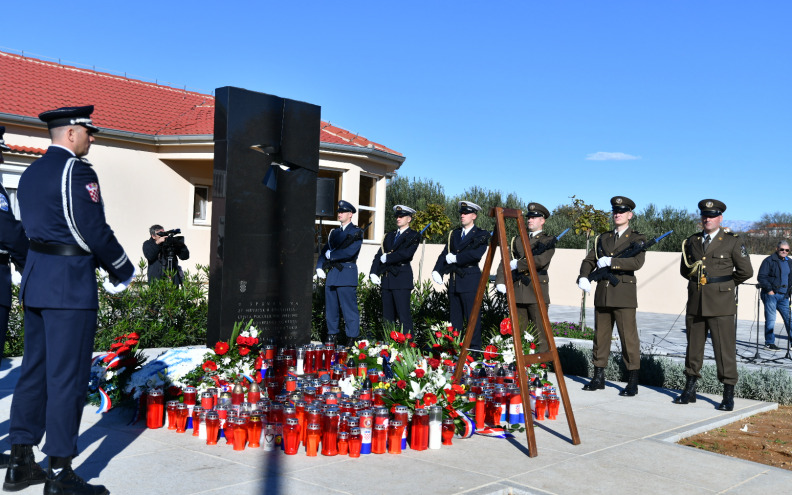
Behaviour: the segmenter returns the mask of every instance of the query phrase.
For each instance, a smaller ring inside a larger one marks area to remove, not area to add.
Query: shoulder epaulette
[[[739,235],[738,234],[731,231],[726,231],[725,233],[734,237],[739,237]]]

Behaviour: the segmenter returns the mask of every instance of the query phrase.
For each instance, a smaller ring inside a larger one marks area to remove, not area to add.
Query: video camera
[[[160,255],[163,260],[164,269],[172,269],[175,265],[174,260],[176,259],[177,253],[185,244],[184,237],[176,235],[182,232],[178,228],[167,231],[157,232],[158,237],[165,237],[164,241],[161,246],[161,250]]]

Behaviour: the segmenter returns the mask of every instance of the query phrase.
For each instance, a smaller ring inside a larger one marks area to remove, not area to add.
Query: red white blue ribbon
[[[514,435],[506,432],[503,428],[497,427],[493,427],[491,428],[487,427],[481,430],[475,432],[477,433],[475,434],[495,438],[513,438]]]
[[[458,437],[463,438],[470,438],[476,431],[476,427],[474,422],[464,413],[457,410],[458,416],[464,423],[464,432],[461,434],[457,434]]]
[[[100,406],[96,413],[97,414],[108,412],[112,407],[112,402],[108,394],[99,386],[98,391],[101,398]]]

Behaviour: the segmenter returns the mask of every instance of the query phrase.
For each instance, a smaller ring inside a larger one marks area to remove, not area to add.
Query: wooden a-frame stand
[[[558,387],[563,405],[573,445],[579,445],[580,441],[560,362],[552,333],[546,306],[541,289],[534,259],[531,250],[521,210],[496,207],[490,209],[489,215],[497,219],[493,239],[488,250],[475,301],[468,322],[465,336],[454,375],[454,383],[459,383],[462,375],[464,366],[482,304],[484,293],[487,288],[495,250],[500,247],[505,284],[507,289],[506,295],[512,324],[517,373],[525,419],[529,456],[534,458],[538,454],[536,444],[532,412],[530,405],[529,386],[527,382],[525,370],[528,365],[539,363],[552,362],[558,383]],[[505,227],[505,217],[518,219],[519,233],[525,252],[533,288],[542,320],[545,339],[549,346],[549,352],[524,355],[522,351],[522,332],[523,322],[518,323],[515,293],[510,268],[510,259]]]

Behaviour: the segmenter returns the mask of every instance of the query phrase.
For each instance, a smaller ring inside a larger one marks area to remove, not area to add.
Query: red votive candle
[[[348,446],[349,432],[338,432],[338,455],[344,456],[348,455]]]
[[[324,413],[323,422],[322,455],[329,456],[334,456],[338,454],[337,449],[337,437],[338,431],[339,413],[333,410],[329,410]]]
[[[205,410],[209,410],[213,408],[214,406],[212,393],[208,392],[203,392],[201,395],[201,405]]]
[[[388,454],[402,454],[402,433],[404,426],[402,422],[397,420],[393,420],[389,422],[388,429]]]
[[[560,402],[559,404],[559,399],[557,395],[550,395],[547,400],[547,404],[548,414],[550,420],[556,420],[559,410]]]
[[[351,428],[349,436],[348,444],[349,452],[349,456],[353,458],[359,458],[361,454],[362,439],[360,427],[354,427],[356,428]]]
[[[284,427],[283,437],[284,441],[284,452],[288,455],[296,455],[298,451],[300,434],[300,429],[298,420],[295,418],[288,418]]]
[[[254,381],[250,386],[247,396],[247,401],[254,404],[261,399],[261,389],[259,385]]]
[[[172,401],[167,401],[166,405],[168,424],[167,428],[170,430],[176,430],[176,410],[179,403],[177,400],[170,400]]]
[[[245,425],[246,420],[242,418],[234,418],[232,422],[233,424],[233,450],[238,451],[244,450],[247,438],[247,429]]]
[[[428,446],[429,426],[429,415],[427,409],[416,409],[413,415],[410,446],[414,450],[426,450]]]
[[[200,436],[200,422],[201,413],[204,412],[203,407],[197,405],[193,408],[192,419],[193,431],[192,436]]]
[[[206,413],[206,422],[207,442],[206,440],[207,445],[216,445],[217,443],[219,432],[219,425],[220,423],[219,416],[216,411],[211,410]]]
[[[183,403],[178,403],[176,411],[176,433],[186,433],[186,424],[188,413],[188,405]]]
[[[536,405],[535,410],[536,416],[536,420],[540,421],[544,420],[547,409],[547,398],[543,395],[537,395],[536,400]]]
[[[192,386],[188,386],[184,388],[183,394],[184,392],[183,398],[184,398],[183,402],[189,406],[193,406],[196,405],[197,399],[197,389]]]
[[[307,427],[306,441],[305,443],[307,456],[317,456],[320,440],[321,432],[321,428],[320,424],[316,423],[309,423]]]
[[[480,430],[484,428],[486,421],[486,398],[484,394],[477,395],[477,400],[475,406],[475,414],[476,428]]]
[[[455,427],[454,420],[449,418],[450,419],[444,419],[442,423],[442,445],[452,445],[452,441],[455,431]]]
[[[147,427],[151,429],[161,428],[163,425],[164,394],[161,390],[156,389],[148,392],[147,397]]]

